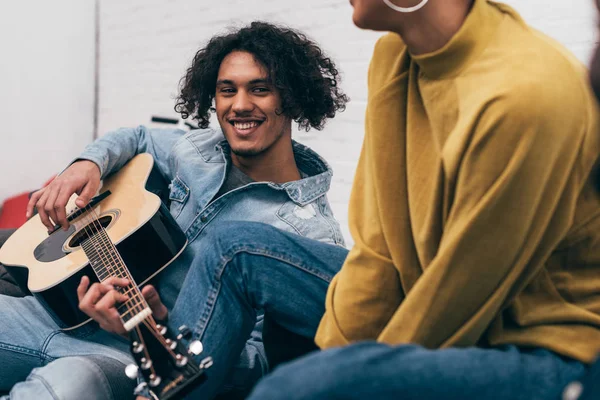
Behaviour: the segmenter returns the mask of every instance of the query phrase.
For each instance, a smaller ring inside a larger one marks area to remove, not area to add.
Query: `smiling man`
[[[339,88],[339,74],[334,64],[317,45],[297,31],[255,21],[249,26],[225,35],[213,37],[197,54],[183,79],[176,109],[184,118],[193,117],[201,128],[190,132],[144,128],[122,129],[107,134],[87,147],[77,160],[48,186],[32,195],[28,215],[36,206],[42,222],[50,229],[56,224],[67,227],[65,206],[72,193],[80,194],[75,204],[82,207],[95,195],[102,178],[118,170],[137,153],[150,152],[162,176],[169,182],[170,211],[186,234],[189,246],[159,277],[154,287],[146,286],[143,291],[157,319],[164,318],[175,302],[192,260],[206,252],[204,237],[216,228],[232,221],[255,221],[328,244],[334,250],[343,247],[343,238],[325,195],[329,188],[332,172],[324,160],[310,149],[292,140],[292,123],[296,121],[301,129],[322,129],[327,119],[343,109],[348,99]],[[123,327],[119,319],[114,319],[115,302],[124,299],[107,285],[95,284],[91,286],[85,277],[78,289],[81,309],[97,321],[102,329],[87,326],[59,334],[59,328],[34,298],[18,299],[0,295],[0,391],[11,390],[9,398],[111,399],[117,396],[107,383],[106,370],[99,370],[98,365],[116,365],[116,376],[125,378],[122,367],[131,361],[128,343],[115,333],[123,333]],[[244,392],[268,370],[261,341],[262,316],[258,315],[255,329],[241,353],[237,368],[229,373],[228,389]],[[215,113],[221,129],[209,128],[210,114]],[[327,284],[337,270],[321,277]]]
[[[233,51],[224,58],[220,67],[216,85],[216,111],[219,122],[232,152],[231,156],[233,164],[243,172],[253,176],[254,180],[272,180],[278,182],[285,182],[300,179],[300,173],[295,164],[291,142],[291,127],[290,118],[281,115],[281,100],[269,80],[268,72],[261,63],[257,62],[253,54],[245,51]]]

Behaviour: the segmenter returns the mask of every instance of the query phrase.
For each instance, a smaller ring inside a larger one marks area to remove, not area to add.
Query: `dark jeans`
[[[22,290],[8,273],[4,267],[0,263],[0,294],[3,294],[16,297],[21,297],[27,295],[29,291]],[[0,229],[0,248],[15,230],[16,229]]]
[[[430,350],[414,345],[391,346],[374,342],[363,342],[344,347],[314,353],[279,368],[260,382],[250,396],[249,400],[289,400],[362,399],[443,400],[468,400],[472,399],[501,400],[559,400],[563,390],[568,383],[585,375],[586,368],[582,363],[561,357],[544,349],[522,349],[512,346],[490,349],[477,348]]]
[[[324,298],[330,281],[340,268],[347,254],[344,248],[315,241],[293,234],[289,234],[265,224],[245,222],[231,222],[216,227],[203,240],[202,248],[197,254],[189,270],[170,318],[171,327],[186,325],[193,330],[194,335],[203,341],[205,352],[201,356],[211,355],[214,359],[214,364],[208,372],[208,380],[194,392],[192,398],[212,398],[217,393],[237,361],[240,353],[254,326],[258,309],[264,312],[266,318],[272,318],[283,328],[305,338],[313,339],[324,309]]]
[[[193,328],[194,334],[203,341],[206,355],[212,355],[215,360],[207,381],[194,392],[192,398],[212,398],[237,360],[238,356],[254,326],[257,310],[261,310],[285,329],[305,338],[313,338],[323,312],[325,296],[330,279],[340,268],[347,254],[346,250],[282,232],[262,223],[223,224],[206,237],[204,250],[191,266],[172,314],[172,326],[185,324]],[[512,346],[490,349],[476,348],[429,350],[414,345],[392,346],[374,342],[365,342],[326,351],[318,351],[280,367],[262,381],[251,395],[252,399],[495,399],[557,400],[567,383],[584,376],[587,368],[581,363],[540,348],[525,349]]]

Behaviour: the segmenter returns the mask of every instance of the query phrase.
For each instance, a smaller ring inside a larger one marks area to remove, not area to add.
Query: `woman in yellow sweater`
[[[253,399],[397,398],[408,399],[557,399],[567,381],[581,377],[600,349],[600,199],[589,178],[599,151],[599,114],[583,67],[558,44],[526,25],[511,7],[482,0],[352,0],[355,24],[362,28],[391,31],[377,42],[371,64],[365,138],[351,198],[350,223],[355,245],[328,289],[325,312],[315,339],[320,348],[340,347],[309,356],[276,371],[255,390]]]
[[[255,323],[257,308],[296,334],[315,337],[322,350],[278,369],[255,388],[251,399],[540,399],[557,400],[567,383],[582,377],[600,349],[600,199],[589,177],[599,151],[599,114],[584,68],[556,43],[526,25],[512,8],[484,0],[353,0],[355,24],[362,28],[391,31],[376,44],[368,79],[369,89],[365,138],[351,197],[350,222],[355,245],[348,255],[344,250],[254,223],[222,224],[205,237],[202,256],[192,264],[169,320],[172,326],[191,325],[197,337],[211,339],[205,351],[216,357],[207,381],[193,394],[210,399],[231,369]],[[342,262],[342,270],[327,284]]]

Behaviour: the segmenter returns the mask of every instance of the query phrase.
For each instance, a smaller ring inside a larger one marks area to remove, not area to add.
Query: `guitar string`
[[[92,213],[97,217],[91,220],[101,237],[101,241],[104,241],[104,246],[107,251],[110,246],[115,250],[107,252],[115,262],[115,266],[119,266],[118,260],[114,260],[114,256],[116,255],[122,264],[121,272],[125,272],[128,276],[129,272],[124,263],[118,251],[108,236],[106,231],[99,221],[99,217],[93,208],[90,214]],[[171,349],[163,336],[158,331],[157,325],[152,315],[149,316],[142,320],[142,321],[148,328],[150,332],[159,342],[172,357],[176,359],[176,353]],[[131,288],[128,291],[134,291],[136,297],[141,296],[141,293],[132,277],[129,276]],[[141,336],[139,328],[136,324],[136,328]],[[126,312],[136,311],[131,309]],[[149,355],[147,355],[147,356],[149,360]],[[93,237],[98,237],[94,235]]]
[[[121,293],[128,295],[128,300],[121,305],[128,307],[128,303],[133,302],[134,309],[128,311],[135,311],[135,308],[139,306],[143,309],[148,307],[148,306],[140,292],[138,287],[129,270],[126,266],[116,247],[109,238],[106,229],[100,225],[100,231],[98,237],[100,243],[104,245],[114,264],[112,264],[120,275],[120,277],[129,279],[130,283],[129,287],[126,291]],[[131,292],[134,294],[130,296]]]
[[[106,247],[118,271],[122,277],[129,279],[130,283],[129,287],[126,291],[121,293],[128,295],[128,299],[118,307],[125,307],[129,309],[121,313],[122,317],[130,313],[140,312],[149,307],[129,270],[126,266],[120,254],[108,236],[106,230],[102,227],[99,235],[99,239]],[[137,308],[141,306],[141,310]]]
[[[176,359],[177,353],[171,349],[165,339],[158,331],[154,325],[154,327],[149,324],[150,320],[155,324],[155,322],[152,316],[151,316],[142,322],[149,328],[150,333],[162,344],[165,349],[172,357]]]
[[[99,234],[103,228],[97,217],[94,208],[89,204],[84,208],[85,212],[84,230],[89,239],[88,241],[94,249],[97,257],[99,258],[100,266],[103,267],[103,273],[106,273],[119,276],[118,274],[115,274],[115,269],[106,255],[110,256],[110,251],[102,251],[104,247],[104,250],[108,250],[97,239],[97,235],[93,232],[95,228],[97,234]],[[95,268],[94,270],[102,283],[104,281],[109,278],[101,279]],[[95,219],[92,214],[96,215]],[[93,263],[91,259],[89,263]]]
[[[97,243],[110,260],[108,262],[108,266],[117,277],[126,278],[130,281],[129,285],[134,292],[134,295],[124,302],[119,305],[119,308],[124,307],[128,309],[127,312],[136,312],[138,313],[144,310],[147,306],[136,284],[125,265],[114,245],[107,236],[106,231],[99,221],[99,217],[95,210],[93,207],[90,213],[93,217],[92,220],[95,225],[97,233],[94,237]],[[126,315],[126,312],[119,312],[121,316]]]
[[[158,331],[157,325],[152,315],[151,315],[142,321],[149,329],[149,330],[173,358],[176,358],[176,354],[169,346],[165,339]],[[98,220],[93,218],[89,217],[89,212],[90,210],[97,215],[92,207],[89,204],[84,208],[86,216],[88,216],[87,221],[84,226],[84,230],[89,239],[88,242],[94,247],[93,237],[94,237],[92,228],[87,228],[93,223],[96,230],[100,230],[106,233],[106,231]],[[102,255],[96,247],[96,255],[102,259]],[[115,247],[116,254],[120,255]],[[133,287],[129,290],[136,290]],[[139,329],[137,325],[135,329]],[[113,246],[112,242],[110,242]],[[107,278],[103,280],[109,279]]]
[[[96,240],[94,240],[99,230],[97,225],[101,226],[97,220],[90,216],[92,208],[91,209],[88,204],[87,210],[85,215],[86,217],[84,229],[88,237],[88,243],[90,243],[95,253],[98,269],[94,268],[97,276],[102,283],[109,278],[112,271],[111,270],[111,265],[108,259],[106,252],[102,250],[101,244]],[[105,275],[108,274],[109,276],[102,278],[101,275]],[[90,263],[94,264],[90,258]],[[96,230],[96,234],[94,233],[94,229]]]
[[[142,320],[152,333],[167,350],[170,353],[175,357],[175,353],[171,351],[164,337],[157,332],[158,330],[157,325],[152,315],[151,315]],[[115,252],[109,252],[110,256],[116,255],[120,260],[124,268],[124,272],[129,273],[128,269],[125,266],[120,254],[116,249],[113,244],[108,237],[105,229],[100,224],[100,228],[101,234],[104,238],[104,242],[109,246],[113,247]],[[134,291],[136,297],[141,296],[141,292],[139,290],[132,277],[130,277],[131,286],[130,291]],[[96,218],[97,221],[100,218]],[[118,265],[118,261],[115,263]],[[95,210],[92,211],[95,213]]]
[[[135,328],[136,331],[141,344],[142,344],[143,348],[144,355],[146,359],[147,360],[151,361],[150,354],[149,354],[147,346],[144,340],[144,338],[139,327],[139,325],[136,325]],[[150,364],[150,369],[151,375],[152,375],[156,376],[156,372],[154,368],[153,363]]]
[[[129,277],[131,284],[131,288],[128,290],[134,292],[136,298],[140,297],[143,299],[143,303],[148,307],[137,285],[131,276],[129,271],[126,267],[124,262],[118,251],[108,236],[106,230],[100,225],[100,235],[106,246],[114,248],[114,251],[108,251],[111,256],[116,256],[119,260],[115,260],[118,267],[120,262],[120,267]],[[161,334],[157,332],[158,330],[157,324],[152,315],[148,316],[141,321],[148,327],[150,331],[174,358],[176,354],[170,349],[165,339]],[[126,312],[132,311],[131,309]],[[126,313],[120,314],[125,315]],[[94,214],[95,210],[93,210]]]

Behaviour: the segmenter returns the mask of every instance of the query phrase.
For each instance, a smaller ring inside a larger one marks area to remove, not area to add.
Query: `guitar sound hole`
[[[105,229],[109,226],[113,219],[113,215],[109,214],[101,217],[93,222],[87,225],[76,233],[70,241],[68,245],[70,248],[74,248],[80,246],[83,241],[94,235],[98,232],[100,226]]]

